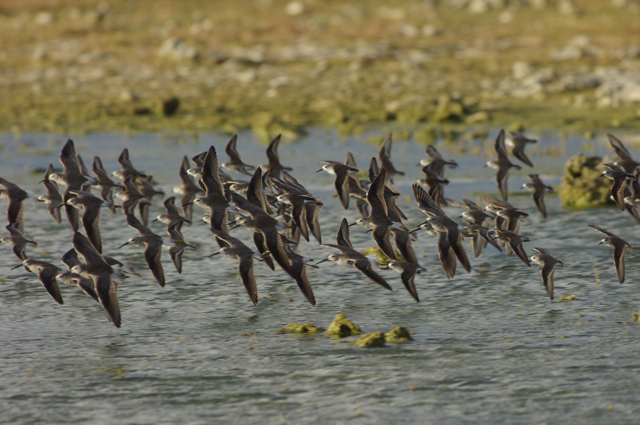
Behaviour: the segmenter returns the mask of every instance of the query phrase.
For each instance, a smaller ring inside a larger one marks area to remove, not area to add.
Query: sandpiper
[[[547,213],[544,201],[545,190],[554,191],[552,187],[544,184],[544,183],[538,174],[530,174],[529,177],[531,179],[531,183],[524,183],[522,187],[527,190],[533,192],[533,199],[538,209],[544,218],[547,218]]]
[[[254,305],[258,303],[258,292],[253,270],[253,259],[263,260],[261,254],[245,245],[242,241],[224,232],[214,229],[210,229],[221,246],[220,250],[209,257],[219,254],[224,254],[230,257],[237,258],[238,262],[238,270],[244,287],[251,300]]]
[[[359,218],[355,223],[371,229],[374,240],[384,255],[391,259],[396,259],[394,251],[390,241],[391,228],[399,226],[399,223],[393,223],[389,218],[387,214],[387,207],[384,198],[384,189],[386,177],[386,172],[382,169],[372,183],[367,194],[367,201],[370,205],[371,211],[370,215],[366,218]]]
[[[0,177],[0,183],[5,189],[1,196],[8,198],[9,202],[8,201],[7,214],[8,224],[16,223],[18,230],[23,233],[24,229],[23,215],[24,209],[24,201],[30,197],[30,194],[16,185]]]
[[[611,147],[620,159],[614,163],[619,166],[626,172],[632,175],[640,165],[640,163],[636,162],[632,157],[628,150],[620,140],[608,132],[607,134]]]
[[[419,184],[414,184],[413,187],[414,196],[421,211],[427,215],[427,221],[438,234],[438,239],[437,244],[439,257],[444,273],[449,280],[456,274],[456,256],[467,272],[470,272],[471,268],[470,264],[462,243],[462,236],[457,223],[447,216],[426,191]]]
[[[445,160],[442,156],[433,145],[428,145],[426,149],[426,153],[429,157],[429,159],[422,159],[418,165],[425,167],[429,167],[437,176],[442,178],[444,174],[444,167],[448,166],[451,168],[456,168],[458,165],[455,160]]]
[[[390,228],[395,240],[395,244],[403,259],[414,264],[418,264],[418,260],[411,244],[412,238],[415,238],[412,232],[408,232],[402,221],[407,218],[397,205],[394,197],[395,193],[385,184],[383,196],[386,207],[387,216],[394,225]],[[372,181],[375,181],[375,178],[379,172],[375,158],[372,158],[369,170],[369,178],[373,177]]]
[[[307,276],[306,267],[307,263],[313,261],[313,260],[298,254],[292,250],[290,245],[283,243],[286,252],[291,264],[291,269],[290,276],[293,277],[300,290],[311,305],[315,306],[316,302],[313,290]],[[316,267],[315,265],[311,265],[312,267]]]
[[[138,246],[144,246],[145,250],[144,254],[145,260],[158,284],[163,288],[165,285],[165,277],[161,261],[162,245],[174,245],[173,240],[158,236],[145,226],[131,214],[127,214],[127,224],[132,228],[138,231],[140,236],[131,238],[124,244],[119,247],[120,248],[128,244],[132,244]]]
[[[497,155],[496,159],[487,162],[486,166],[496,169],[498,171],[496,178],[498,188],[505,202],[508,198],[508,192],[507,181],[510,168],[521,169],[519,165],[514,164],[509,160],[505,146],[505,134],[504,130],[501,130],[496,140],[494,147]]]
[[[346,218],[343,218],[337,237],[338,245],[328,244],[323,244],[322,246],[339,250],[340,254],[330,254],[326,259],[316,263],[316,265],[326,261],[330,261],[346,267],[354,267],[374,282],[389,290],[392,290],[383,277],[373,270],[372,262],[375,262],[375,259],[370,259],[354,249],[353,248],[349,239],[348,224]]]
[[[86,272],[86,266],[79,261],[75,248],[72,248],[64,254],[61,260],[67,267],[69,271],[61,271],[57,274],[56,279],[64,284],[79,287],[85,293],[93,298],[96,302],[100,302],[97,294],[95,291],[95,286],[92,279],[71,271],[75,265],[80,267],[75,269],[78,271]]]
[[[75,265],[71,268],[71,272],[93,280],[94,284],[94,289],[97,295],[99,301],[108,317],[117,328],[121,327],[121,312],[117,295],[117,287],[122,283],[125,276],[122,272],[111,267],[99,253],[95,249],[88,239],[78,232],[75,232],[73,239],[73,245],[76,251],[84,257],[85,263],[81,269],[80,265]]]
[[[34,240],[30,239],[24,237],[23,233],[18,229],[18,223],[14,223],[6,226],[6,230],[10,233],[10,237],[4,237],[0,239],[1,243],[9,244],[13,245],[13,251],[16,256],[22,261],[28,258],[25,252],[26,246],[30,245],[35,247],[37,244]]]
[[[510,136],[509,140],[505,143],[512,147],[512,154],[519,160],[528,166],[533,167],[533,165],[530,160],[526,155],[524,151],[527,144],[533,144],[537,143],[537,140],[527,138],[519,132],[509,132]]]
[[[82,223],[88,238],[98,253],[102,253],[102,242],[101,233],[99,225],[100,217],[100,207],[104,206],[107,207],[112,205],[109,201],[105,201],[95,196],[89,192],[77,191],[71,191],[72,194],[76,195],[75,197],[68,199],[67,203],[78,209],[85,209],[82,218]]]
[[[43,261],[25,258],[20,265],[13,268],[24,266],[29,271],[37,274],[44,287],[51,297],[59,304],[63,305],[63,300],[56,278],[57,275],[60,270],[57,266]]]
[[[97,184],[98,180],[90,175],[79,153],[76,157],[80,170],[85,179],[85,181],[80,190],[87,192],[91,192],[91,186]]]
[[[378,157],[380,161],[380,168],[386,172],[386,177],[390,179],[394,175],[405,175],[405,173],[396,169],[391,160],[392,134],[389,134],[384,140],[379,148]]]
[[[613,254],[614,262],[618,278],[620,283],[624,283],[625,277],[625,249],[631,250],[632,246],[627,241],[604,229],[595,225],[589,225],[590,228],[606,235],[607,237],[602,239],[599,243],[609,246],[613,248]]]
[[[472,248],[474,257],[478,257],[489,242],[493,246],[500,251],[502,251],[501,247],[492,235],[493,231],[487,227],[477,224],[470,224],[464,227],[464,229],[466,232],[472,235]]]
[[[111,206],[107,207],[112,214],[115,214],[115,205],[113,201],[113,188],[121,188],[122,186],[116,183],[110,178],[108,174],[105,170],[102,163],[101,159],[97,156],[95,156],[92,165],[92,169],[97,178],[97,182],[96,184],[100,189],[101,197],[102,199],[111,203]]]
[[[222,167],[226,169],[250,176],[252,176],[252,171],[255,170],[255,167],[251,165],[245,164],[242,160],[236,146],[237,142],[237,136],[238,135],[234,134],[231,139],[228,143],[225,149],[226,154],[229,156],[229,161],[221,164]]]
[[[265,248],[270,252],[272,258],[288,273],[291,271],[291,265],[283,246],[279,235],[279,231],[283,231],[287,228],[286,224],[267,214],[263,209],[237,194],[232,192],[232,201],[236,207],[248,213],[251,217],[240,217],[237,221],[238,225],[244,226],[255,233],[260,232],[262,236],[263,247],[261,248],[253,235],[258,249]]]
[[[146,174],[142,171],[138,171],[133,165],[130,159],[129,154],[128,148],[124,148],[117,160],[121,167],[121,169],[117,170],[112,173],[115,177],[125,180],[131,175],[134,179],[146,177]]]
[[[189,227],[192,223],[192,222],[180,214],[179,209],[175,205],[175,197],[173,196],[166,199],[163,204],[166,210],[166,214],[161,214],[157,216],[156,220],[166,224],[168,228],[169,227],[176,223],[186,223]]]
[[[168,245],[168,248],[171,259],[177,271],[181,274],[182,270],[182,256],[185,250],[196,251],[196,247],[185,242],[184,238],[181,232],[182,221],[178,221],[168,226],[167,230],[172,240],[173,244]]]
[[[71,191],[79,191],[88,179],[83,175],[78,163],[74,143],[69,138],[60,153],[59,160],[63,166],[63,173],[50,173],[49,178],[60,184],[64,184],[65,188],[63,195],[64,206],[67,217],[73,231],[77,231],[79,224],[79,211],[66,201],[75,196]]]
[[[335,176],[335,188],[339,198],[344,208],[348,210],[349,204],[349,197],[350,193],[349,188],[349,173],[359,172],[357,168],[335,161],[324,160],[319,162],[324,164],[321,169],[320,169],[315,172],[325,171]],[[350,151],[347,154],[347,162],[349,162],[349,156],[353,157]]]
[[[426,269],[416,264],[410,263],[405,261],[397,260],[391,260],[387,262],[387,267],[401,274],[401,279],[405,287],[410,294],[415,300],[416,302],[420,301],[416,290],[414,281],[415,275],[421,272],[426,271]]]
[[[154,196],[159,195],[162,197],[165,195],[163,189],[158,189],[154,187],[152,182],[153,176],[147,175],[146,177],[138,179],[141,184],[141,186],[139,190],[143,197],[138,204],[141,221],[145,226],[148,225],[149,211]]]
[[[117,197],[123,199],[122,208],[123,214],[126,216],[130,214],[133,215],[135,210],[136,205],[141,201],[143,201],[147,199],[139,190],[137,185],[135,183],[135,176],[132,174],[128,174],[124,181],[123,189],[116,194]]]
[[[624,169],[617,165],[610,163],[605,163],[604,165],[607,169],[601,173],[601,177],[606,177],[613,181],[613,184],[611,188],[612,196],[617,206],[623,211],[625,210],[624,194],[624,190],[627,181],[631,181],[635,180],[635,176],[624,171]]]
[[[202,173],[200,183],[205,191],[205,196],[194,199],[194,204],[202,208],[208,209],[211,215],[210,225],[212,229],[219,230],[228,234],[228,210],[235,210],[235,207],[225,198],[225,191],[219,176],[219,169],[216,151],[214,146],[210,146],[202,166]]]
[[[61,223],[61,215],[60,208],[63,204],[62,196],[59,192],[57,183],[49,179],[49,176],[54,172],[53,165],[49,164],[42,181],[47,191],[47,195],[41,195],[38,197],[38,201],[46,203],[48,211],[57,223]]]
[[[551,300],[553,300],[554,288],[554,273],[557,264],[564,266],[563,262],[558,259],[549,252],[548,250],[534,247],[533,250],[539,252],[531,257],[531,261],[532,261],[542,266],[541,273],[543,283],[548,294]]]
[[[182,181],[182,185],[173,188],[173,192],[182,195],[182,198],[180,203],[184,216],[187,220],[192,221],[193,203],[195,197],[198,193],[204,191],[195,182],[192,176],[188,174],[187,170],[189,169],[189,161],[187,156],[184,156],[180,166],[179,175]]]
[[[268,163],[266,165],[262,165],[263,171],[264,176],[272,176],[280,178],[282,170],[290,171],[294,170],[290,167],[286,167],[281,164],[278,152],[278,148],[281,137],[281,135],[278,135],[271,141],[266,151],[266,155],[268,159]]]
[[[511,255],[511,251],[515,252],[518,257],[530,268],[530,262],[528,257],[525,251],[523,246],[523,242],[529,242],[529,238],[523,237],[514,232],[504,229],[495,229],[493,231],[496,236],[498,240],[505,244],[505,251],[507,255]],[[508,246],[510,250],[507,249]]]

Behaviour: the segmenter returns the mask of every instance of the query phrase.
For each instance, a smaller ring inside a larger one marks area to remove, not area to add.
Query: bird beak
[[[324,169],[320,168],[322,169],[317,170],[316,173],[320,172]]]
[[[194,203],[192,202],[188,202],[190,203],[182,204],[182,207],[189,206],[187,205],[191,205]]]
[[[24,264],[20,263],[22,264],[18,264],[18,265],[11,268],[11,270],[17,269],[18,268],[22,266]]]
[[[348,227],[349,227],[353,226],[357,224],[356,222],[353,223],[348,225]]]
[[[123,247],[124,247],[124,246],[129,244],[129,242],[128,242],[124,244],[117,248],[119,249]]]
[[[212,257],[216,255],[220,254],[219,250],[218,252],[216,252],[208,256],[208,257]]]
[[[327,258],[325,259],[320,261],[315,264],[317,268],[317,265],[322,263],[325,262],[329,261],[329,259]]]

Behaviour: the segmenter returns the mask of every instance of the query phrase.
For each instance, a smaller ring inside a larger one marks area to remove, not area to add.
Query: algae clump
[[[348,320],[344,314],[340,313],[335,316],[325,333],[336,336],[341,337],[339,338],[360,334],[361,330],[359,326]]]
[[[385,334],[385,341],[389,343],[401,343],[405,342],[414,341],[410,334],[410,333],[406,328],[398,326],[392,329],[392,330]]]
[[[573,294],[568,296],[559,298],[558,301],[570,301],[574,300],[577,296],[576,294]]]
[[[302,324],[298,323],[292,323],[281,329],[274,332],[279,333],[284,333],[307,334],[316,334],[324,331],[324,328],[315,326],[311,324],[307,323]]]
[[[599,207],[614,203],[610,198],[611,192],[611,182],[608,178],[600,177],[605,168],[602,164],[615,161],[612,158],[593,156],[588,157],[580,153],[569,158],[565,165],[565,175],[562,180],[564,181],[558,188],[558,192],[562,201],[562,205],[566,207],[583,208]]]
[[[373,333],[368,333],[363,335],[353,342],[353,346],[354,345],[365,348],[380,347],[385,346],[385,334],[382,332],[375,332]]]

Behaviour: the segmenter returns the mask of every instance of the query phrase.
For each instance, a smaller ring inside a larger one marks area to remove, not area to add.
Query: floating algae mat
[[[302,324],[296,323],[292,323],[281,329],[274,332],[279,333],[284,333],[307,334],[316,334],[324,331],[324,328],[315,326],[311,324],[307,323]]]
[[[381,332],[368,333],[361,336],[355,341],[352,344],[364,348],[381,347],[385,346],[385,333]]]
[[[389,343],[401,343],[405,342],[414,341],[410,334],[410,333],[406,328],[402,327],[396,327],[392,329],[392,330],[385,334],[385,341]]]
[[[360,334],[361,330],[359,326],[347,319],[345,315],[341,313],[338,313],[325,332],[330,335],[339,337],[341,338]]]

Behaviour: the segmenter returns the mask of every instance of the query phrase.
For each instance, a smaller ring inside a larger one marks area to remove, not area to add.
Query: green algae
[[[307,323],[302,324],[298,323],[292,323],[274,332],[279,333],[283,333],[306,334],[317,334],[323,332],[324,328],[315,326],[311,324]]]
[[[568,159],[565,165],[565,175],[562,180],[563,182],[558,188],[558,194],[562,201],[562,206],[581,209],[606,206],[614,203],[610,198],[611,192],[611,181],[601,176],[602,171],[605,169],[603,164],[614,160],[609,157],[587,156],[581,153],[573,156]]]
[[[361,330],[359,326],[347,319],[345,315],[340,313],[335,316],[333,320],[325,332],[327,334],[341,338],[357,335],[361,333]]]
[[[385,334],[382,332],[375,332],[373,333],[368,333],[361,336],[355,341],[354,340],[353,345],[365,348],[381,347],[385,347]]]
[[[406,328],[402,327],[396,327],[392,329],[392,330],[385,334],[385,341],[389,343],[402,343],[406,342],[413,341],[413,339],[410,334],[410,333]]]

